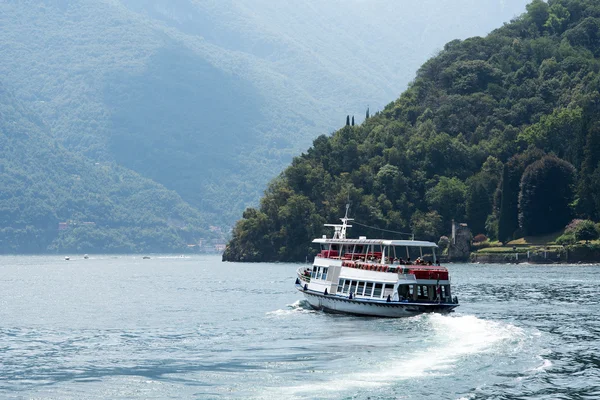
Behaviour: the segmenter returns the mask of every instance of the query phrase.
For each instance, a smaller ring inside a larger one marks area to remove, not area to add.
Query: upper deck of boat
[[[376,245],[383,246],[406,247],[412,247],[435,248],[439,247],[435,243],[426,241],[404,240],[375,239],[369,239],[362,237],[357,239],[335,238],[327,238],[318,238],[313,240],[313,243],[322,244],[358,245]]]

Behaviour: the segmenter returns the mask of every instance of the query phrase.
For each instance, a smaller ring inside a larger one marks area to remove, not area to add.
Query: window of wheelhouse
[[[362,296],[364,292],[365,286],[365,282],[359,282],[357,288],[357,295],[361,295]]]
[[[313,269],[311,273],[311,278],[315,278],[317,273],[317,267],[315,266],[313,266]]]
[[[342,292],[344,293],[348,293],[350,282],[349,280],[344,280],[344,283]]]
[[[383,297],[387,297],[389,295],[393,295],[393,284],[385,284],[384,287],[383,293]]]
[[[316,279],[321,279],[322,271],[321,267],[319,267],[317,271]]]
[[[357,281],[351,281],[350,289],[350,293],[351,293],[355,294],[356,292]]]
[[[373,297],[376,298],[380,298],[382,293],[382,289],[383,285],[380,283],[375,283],[373,294]]]
[[[398,288],[398,292],[399,296],[408,299],[412,299],[411,286],[413,285],[400,285]]]
[[[441,291],[441,298],[445,298],[450,297],[450,287],[447,285],[443,285],[440,287]]]
[[[321,279],[324,280],[328,279],[327,278],[328,271],[328,267],[324,267],[323,270]]]

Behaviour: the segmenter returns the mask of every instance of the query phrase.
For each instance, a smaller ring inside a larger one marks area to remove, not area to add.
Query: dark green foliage
[[[411,229],[416,238],[420,240],[427,240],[435,242],[437,238],[439,238],[443,228],[442,221],[442,217],[435,211],[425,213],[418,210],[411,216]]]
[[[541,0],[533,0],[527,7],[528,14],[528,18],[533,22],[538,29],[542,29],[548,20],[549,14],[548,10],[549,8],[548,4]]]
[[[230,227],[248,205],[257,204],[266,184],[320,133],[333,131],[338,125],[332,117],[344,110],[354,113],[368,103],[379,109],[405,87],[423,59],[449,35],[464,37],[486,31],[522,10],[527,0],[514,0],[502,6],[498,0],[471,0],[468,7],[434,7],[435,0],[412,0],[399,10],[394,0],[386,0],[374,6],[369,2],[354,2],[339,19],[339,6],[333,2],[293,2],[286,6],[274,6],[277,2],[246,0],[235,1],[159,0],[13,0],[0,2],[0,78],[29,107],[43,119],[50,134],[68,150],[96,162],[117,163],[174,191],[215,225]],[[402,49],[400,55],[390,49]]]
[[[573,187],[575,180],[575,168],[569,163],[554,156],[547,156],[527,166],[523,174],[520,186],[519,203],[519,219],[520,227],[525,235],[536,235],[554,232],[562,228],[572,218],[570,204],[573,199]]]
[[[486,223],[489,215],[495,212],[494,207],[494,197],[502,175],[503,167],[502,163],[495,158],[490,156],[483,165],[480,172],[467,180],[466,199],[465,205],[466,219],[472,232],[477,233],[487,232]]]
[[[564,233],[564,234],[560,236],[555,240],[556,244],[565,246],[570,245],[571,245],[577,242],[577,241],[574,234],[572,233]]]
[[[595,240],[599,238],[600,234],[596,225],[593,221],[585,220],[578,223],[573,232],[576,240],[579,241],[585,240],[587,242],[590,240]]]
[[[587,133],[586,143],[583,153],[583,160],[577,190],[578,199],[577,206],[577,210],[583,217],[595,219],[599,218],[598,212],[600,209],[600,185],[598,169],[600,161],[600,123],[596,123]]]
[[[498,230],[498,239],[503,242],[513,239],[515,234],[519,228],[519,200],[520,186],[523,174],[526,168],[533,162],[543,157],[544,153],[537,149],[533,148],[522,154],[515,155],[505,164],[501,186],[501,204],[499,213]]]
[[[459,221],[464,219],[465,215],[465,208],[466,186],[464,182],[457,178],[452,178],[442,177],[438,183],[426,192],[425,199],[430,209],[437,211],[442,219],[446,226],[453,220]]]
[[[449,42],[440,54],[424,63],[408,90],[381,112],[352,129],[342,128],[331,136],[318,138],[307,153],[297,157],[262,200],[260,210],[269,221],[278,219],[278,211],[292,194],[304,195],[313,205],[317,216],[330,222],[343,215],[345,200],[350,195],[352,217],[365,224],[398,231],[412,231],[428,238],[450,232],[449,220],[466,219],[476,231],[506,241],[523,232],[519,228],[519,203],[522,209],[522,226],[529,234],[561,229],[572,215],[569,203],[581,205],[580,214],[597,215],[600,208],[600,167],[597,150],[584,151],[587,142],[595,148],[596,126],[600,120],[600,66],[596,24],[600,23],[600,7],[596,0],[552,0],[548,3],[539,0],[531,3],[527,13],[487,36]],[[585,182],[579,173],[580,199],[573,198],[574,169],[589,171]],[[242,231],[251,221],[241,220],[229,247],[243,248],[236,238],[251,233]],[[359,226],[352,228],[352,235],[382,236]],[[271,237],[283,227],[278,225],[252,234]],[[286,241],[304,249],[309,245],[303,235]],[[280,243],[269,243],[277,249]]]

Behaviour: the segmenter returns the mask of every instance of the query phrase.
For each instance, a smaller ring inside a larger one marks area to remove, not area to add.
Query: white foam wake
[[[277,388],[278,393],[283,391],[289,397],[299,396],[304,397],[313,393],[319,393],[320,398],[327,393],[332,394],[345,390],[379,388],[404,379],[452,373],[452,369],[462,359],[473,354],[481,354],[498,348],[504,341],[513,341],[522,342],[525,335],[521,329],[509,324],[485,320],[472,316],[444,316],[436,314],[417,317],[426,319],[423,329],[423,340],[432,343],[421,350],[412,350],[409,342],[405,347],[398,349],[397,354],[401,356],[375,365],[368,371],[357,372],[344,375],[332,380],[322,381],[313,381],[309,383],[285,388]]]
[[[312,313],[316,311],[310,307],[309,303],[305,300],[299,300],[291,304],[288,304],[286,309],[280,309],[272,311],[266,313],[267,316],[273,316],[277,317],[293,315],[305,313]]]

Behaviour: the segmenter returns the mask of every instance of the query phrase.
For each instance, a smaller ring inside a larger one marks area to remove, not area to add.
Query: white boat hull
[[[409,317],[424,313],[450,313],[459,304],[437,303],[418,303],[396,302],[388,302],[383,300],[350,299],[346,297],[335,295],[326,295],[314,291],[304,290],[302,286],[297,283],[296,288],[303,293],[307,301],[314,309],[321,310],[328,312],[367,316],[385,317],[394,318]]]

